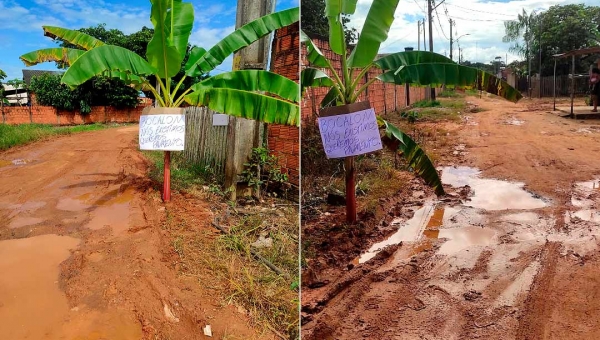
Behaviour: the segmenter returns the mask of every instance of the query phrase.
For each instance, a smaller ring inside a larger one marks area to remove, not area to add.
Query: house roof
[[[593,47],[592,47],[576,50],[554,55],[555,58],[563,58],[571,56],[579,55],[594,54],[600,53],[600,46],[595,46]]]
[[[61,75],[65,72],[57,71],[37,70],[24,69],[22,70],[23,74],[23,80],[28,86],[29,84],[30,86],[31,78],[35,76],[39,76],[44,74]]]

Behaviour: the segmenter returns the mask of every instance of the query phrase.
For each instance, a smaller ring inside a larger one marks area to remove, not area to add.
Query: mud
[[[0,339],[203,339],[202,328],[210,324],[215,337],[222,338],[227,336],[248,339],[271,338],[254,330],[246,315],[230,305],[223,305],[221,296],[192,278],[180,276],[176,270],[177,260],[169,235],[161,229],[166,209],[147,174],[148,163],[139,152],[136,145],[137,127],[125,127],[62,137],[9,150],[0,154],[0,159],[10,160],[10,164],[0,163],[0,294]],[[174,193],[172,201],[177,202],[180,196]],[[201,214],[212,214],[209,210]]]
[[[549,112],[552,103],[528,100],[513,106],[495,98],[469,98],[486,111],[469,115],[459,123],[445,123],[444,128],[453,134],[453,142],[446,146],[440,169],[448,196],[440,200],[428,195],[419,201],[409,200],[413,206],[390,207],[390,214],[397,216],[392,229],[377,221],[373,221],[386,236],[364,241],[361,260],[349,265],[342,263],[316,266],[309,262],[308,271],[325,285],[303,288],[303,339],[594,339],[600,337],[600,319],[591,317],[600,307],[600,302],[590,297],[600,293],[599,228],[600,193],[598,179],[600,163],[595,160],[600,140],[593,134],[578,134],[579,129],[594,130],[598,122],[563,119]],[[329,242],[329,250],[320,256],[342,258],[337,252],[347,251],[348,245]],[[506,124],[507,120],[526,122],[520,125]],[[457,153],[455,147],[464,143],[464,151]],[[310,220],[304,228],[311,229]]]

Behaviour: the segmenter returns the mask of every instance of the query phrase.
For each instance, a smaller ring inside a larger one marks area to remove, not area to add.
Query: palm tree
[[[529,14],[522,8],[522,13],[518,15],[517,20],[506,21],[504,22],[505,30],[505,35],[502,40],[506,43],[513,42],[515,43],[509,48],[509,51],[525,57],[528,62],[528,66],[527,70],[528,74],[528,96],[531,97],[531,89],[530,80],[531,74],[530,41],[533,37],[533,33],[531,29],[535,22],[536,13],[533,11]],[[518,42],[522,37],[526,45],[524,46]]]

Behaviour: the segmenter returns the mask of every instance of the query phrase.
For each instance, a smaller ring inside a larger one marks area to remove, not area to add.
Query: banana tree
[[[412,84],[418,86],[438,86],[443,84],[450,86],[475,87],[500,96],[508,100],[515,102],[522,98],[521,94],[502,80],[480,70],[459,65],[444,56],[434,53],[422,51],[408,51],[393,53],[378,59],[378,52],[381,45],[387,38],[399,0],[373,0],[356,45],[349,54],[344,37],[344,30],[341,18],[342,14],[355,14],[357,0],[325,0],[326,4],[325,14],[329,23],[329,44],[332,52],[340,56],[341,70],[334,67],[332,60],[328,59],[304,32],[301,32],[301,42],[305,45],[309,67],[303,69],[301,76],[301,88],[303,96],[307,87],[325,87],[330,89],[321,103],[321,107],[345,105],[355,103],[371,84],[378,81],[399,85],[404,84]],[[431,160],[419,146],[407,135],[390,123],[378,116],[378,123],[384,134],[383,140],[396,151],[402,153],[410,167],[432,187],[438,195],[443,195],[444,191],[438,174]],[[355,174],[353,157],[349,157],[345,159],[346,172],[347,220],[352,224],[356,220],[355,197],[354,178]],[[380,70],[381,74],[365,83],[360,83],[372,68]]]
[[[208,78],[183,91],[179,90],[186,77],[194,77],[209,73],[222,63],[228,56],[280,28],[299,21],[299,8],[294,8],[270,14],[255,20],[237,29],[208,50],[194,46],[185,67],[185,76],[176,83],[172,79],[180,70],[187,51],[189,37],[192,32],[194,20],[194,9],[191,3],[180,0],[151,0],[151,12],[150,19],[154,27],[154,34],[148,45],[145,58],[125,48],[106,44],[91,36],[78,31],[59,27],[43,26],[44,34],[52,38],[59,38],[72,44],[78,48],[51,48],[34,51],[23,55],[19,58],[28,66],[47,61],[59,61],[69,66],[61,81],[72,89],[99,75],[120,79],[128,83],[152,92],[160,107],[179,107],[185,103],[196,106],[205,106],[215,111],[262,122],[289,125],[299,125],[299,113],[300,89],[297,83],[278,74],[261,70],[241,70],[223,73]],[[168,150],[165,154],[165,164],[170,156]],[[169,180],[165,171],[165,189]],[[150,83],[150,77],[156,79],[157,84]]]

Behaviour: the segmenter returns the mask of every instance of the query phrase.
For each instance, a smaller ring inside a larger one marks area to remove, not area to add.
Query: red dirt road
[[[438,165],[451,167],[442,169],[442,179],[451,198],[439,201],[429,194],[413,196],[412,191],[423,189],[412,183],[412,190],[383,202],[398,219],[398,224],[390,229],[389,217],[382,223],[375,221],[357,227],[355,234],[365,230],[374,235],[401,232],[395,238],[403,243],[386,248],[371,260],[359,264],[352,259],[383,239],[350,239],[353,231],[336,225],[339,213],[309,221],[303,227],[303,241],[323,246],[324,251],[311,262],[303,277],[303,339],[566,339],[600,339],[600,240],[600,182],[600,125],[598,120],[572,120],[550,113],[552,105],[549,101],[525,100],[515,105],[495,98],[473,98],[467,98],[487,111],[464,115],[469,118],[459,123],[436,123],[448,132],[449,145],[438,145],[436,152],[442,155]],[[482,170],[478,175],[473,169],[453,166],[468,166]]]
[[[147,177],[148,164],[136,148],[137,127],[125,127],[62,137],[13,149],[0,154],[0,283],[0,339],[205,339],[202,328],[210,324],[215,338],[257,339],[261,337],[250,326],[246,316],[232,306],[222,306],[217,294],[196,280],[177,275],[171,241],[160,225],[165,217],[165,207]]]

